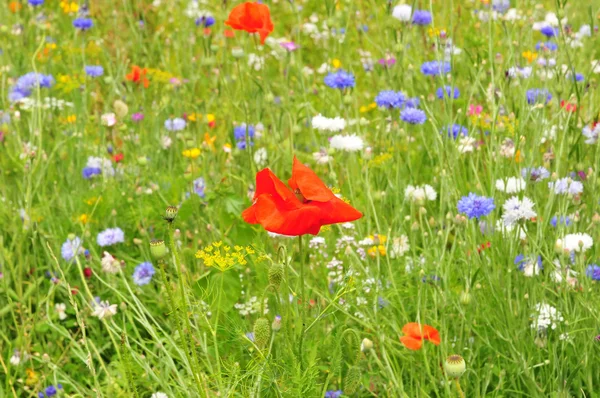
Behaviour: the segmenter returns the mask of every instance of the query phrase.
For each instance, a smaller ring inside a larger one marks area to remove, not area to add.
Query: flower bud
[[[465,305],[469,305],[471,302],[471,298],[472,300],[471,294],[467,291],[463,291],[460,296],[460,300],[461,304]]]
[[[351,395],[355,393],[359,389],[360,385],[360,377],[361,375],[359,367],[353,366],[348,371],[345,378],[344,383],[344,388],[343,390],[345,395]]]
[[[274,332],[276,332],[280,330],[282,325],[281,322],[281,316],[277,315],[274,319],[272,323],[271,328]]]
[[[268,273],[268,278],[269,284],[274,286],[277,290],[278,289],[280,285],[283,278],[283,265],[279,263],[273,263],[270,267]]]
[[[466,364],[464,359],[459,355],[456,354],[448,356],[444,364],[444,368],[446,373],[448,377],[455,378],[459,378],[465,373],[466,369]]]
[[[168,222],[171,223],[176,217],[178,212],[178,208],[174,206],[168,206],[166,209],[165,215],[164,219]]]
[[[361,343],[361,351],[364,352],[370,351],[373,347],[373,341],[367,338],[364,338]]]
[[[152,240],[150,243],[150,251],[152,256],[155,260],[159,260],[164,258],[167,254],[167,249],[164,241],[162,240]]]
[[[128,106],[122,101],[117,99],[113,104],[115,114],[121,119],[123,119],[128,113]]]
[[[267,318],[259,318],[255,322],[253,330],[254,334],[254,341],[257,347],[261,349],[265,348],[268,344],[270,339],[271,331],[271,327]]]

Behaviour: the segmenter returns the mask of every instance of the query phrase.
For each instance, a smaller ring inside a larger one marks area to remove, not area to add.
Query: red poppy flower
[[[428,340],[436,345],[440,345],[440,339],[439,332],[431,326],[427,325],[421,325],[417,323],[406,323],[403,328],[402,331],[405,335],[400,337],[400,340],[405,347],[411,350],[418,350],[421,348],[423,340]]]
[[[265,40],[269,34],[273,32],[274,26],[271,20],[269,7],[265,5],[256,3],[246,2],[233,8],[225,24],[236,30],[243,30],[249,33],[258,33],[260,36],[261,44],[264,44]]]
[[[577,104],[563,100],[562,100],[560,104],[561,108],[565,109],[568,112],[575,112],[577,109]]]
[[[118,154],[117,154],[112,157],[113,161],[117,163],[123,160],[124,158],[124,154],[120,153]]]
[[[146,68],[141,68],[137,65],[133,65],[131,73],[127,74],[126,76],[126,80],[131,81],[135,83],[142,83],[144,87],[144,88],[148,88],[149,84],[149,80],[146,77],[147,72]]]
[[[243,219],[250,224],[260,224],[268,231],[284,235],[293,236],[308,234],[316,235],[322,226],[332,224],[353,221],[362,217],[362,213],[335,196],[317,176],[314,172],[300,162],[294,157],[292,176],[288,183],[291,189],[275,176],[270,169],[264,169],[256,174],[256,189],[252,205],[242,213]]]

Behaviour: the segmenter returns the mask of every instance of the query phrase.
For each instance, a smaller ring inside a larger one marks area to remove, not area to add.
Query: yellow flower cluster
[[[372,235],[368,238],[374,242],[374,245],[367,250],[367,253],[371,256],[375,258],[378,252],[380,256],[385,256],[386,254],[385,242],[387,241],[387,237],[383,235]]]
[[[63,0],[60,2],[60,6],[65,14],[69,14],[76,13],[78,12],[79,8],[78,4],[72,1],[71,2]]]
[[[373,110],[377,108],[377,104],[374,102],[370,104],[365,106],[361,106],[359,109],[360,113],[365,113]]]
[[[369,161],[368,164],[369,167],[377,167],[381,166],[385,164],[393,158],[392,154],[388,152],[389,153],[385,153],[378,155]]]
[[[202,249],[196,252],[195,257],[203,260],[204,264],[208,267],[215,267],[223,272],[237,265],[246,265],[247,263],[246,257],[254,254],[255,252],[251,246],[244,247],[236,245],[232,248],[227,245],[223,245],[222,241],[218,241],[213,243]]]
[[[515,130],[518,125],[518,121],[516,120],[515,115],[511,113],[510,115],[499,115],[496,121],[496,131],[501,132],[507,131],[511,134],[514,134]],[[484,114],[480,115],[474,115],[470,116],[471,123],[478,127],[482,129],[490,129],[492,125],[492,116],[488,114]]]

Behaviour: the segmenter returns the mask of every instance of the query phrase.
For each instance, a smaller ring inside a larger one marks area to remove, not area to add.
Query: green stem
[[[305,289],[304,269],[303,244],[302,235],[299,235],[299,245],[300,279],[301,286],[300,287],[300,298],[302,326],[300,336],[298,351],[298,357],[300,362],[300,366],[301,370],[304,370],[303,353],[303,343],[305,331],[306,321],[305,322],[306,316]]]
[[[221,273],[221,277],[220,286],[218,291],[217,306],[215,320],[215,324],[211,332],[212,332],[213,341],[215,353],[215,358],[217,365],[217,372],[216,379],[219,384],[219,391],[221,391],[221,369],[219,349],[217,337],[217,333],[220,315],[221,303],[222,293],[223,289],[224,275],[225,274]]]
[[[460,398],[465,398],[464,392],[463,392],[458,378],[455,379],[455,384]]]

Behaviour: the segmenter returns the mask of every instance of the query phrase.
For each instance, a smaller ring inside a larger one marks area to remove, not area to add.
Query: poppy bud
[[[364,352],[371,350],[373,347],[373,341],[367,338],[364,338],[361,343],[361,351]]]
[[[347,105],[353,104],[352,103],[353,99],[351,95],[349,94],[348,94],[343,97],[343,103]]]
[[[269,284],[274,286],[277,290],[278,289],[280,285],[283,278],[283,265],[279,263],[273,263],[270,267],[268,273],[268,278]]]
[[[167,254],[167,249],[164,241],[162,240],[152,240],[150,243],[150,249],[152,257],[156,260],[159,260],[164,258]]]
[[[271,332],[271,327],[267,318],[258,318],[255,323],[253,328],[254,336],[254,341],[256,345],[259,349],[263,349],[269,343]]]
[[[244,51],[242,48],[236,47],[232,49],[232,56],[235,58],[242,58],[244,55]]]
[[[178,212],[178,208],[174,206],[168,206],[166,209],[165,215],[164,219],[169,223],[173,222],[173,221],[176,217]]]
[[[360,377],[361,375],[359,367],[353,366],[348,371],[345,378],[344,383],[344,388],[343,390],[345,395],[352,395],[357,391],[360,386]]]
[[[448,377],[455,378],[459,378],[465,373],[466,369],[466,364],[464,359],[459,355],[456,354],[448,356],[444,364],[444,368],[446,373]]]
[[[463,291],[460,296],[460,300],[461,304],[465,305],[469,305],[471,302],[471,296],[469,292],[467,291]]]

